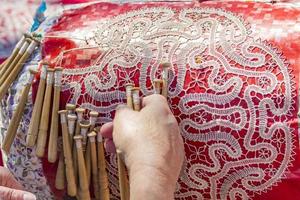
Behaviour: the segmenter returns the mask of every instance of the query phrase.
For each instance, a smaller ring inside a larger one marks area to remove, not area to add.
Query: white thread
[[[44,80],[46,80],[47,76],[47,69],[48,69],[47,65],[42,65],[41,73],[40,78]]]
[[[89,136],[90,142],[95,142],[95,137],[93,136],[94,137],[90,137]]]
[[[60,70],[56,71],[54,73],[54,86],[56,87],[60,87],[61,85],[62,75],[62,71]]]
[[[103,142],[103,138],[101,134],[102,133],[97,133],[97,142],[100,142],[98,143]]]
[[[60,114],[61,124],[67,123],[66,122],[66,115],[63,113]]]
[[[140,99],[139,92],[133,92],[133,103],[136,104],[140,104]]]
[[[91,125],[95,125],[97,120],[97,117],[90,117],[90,123]]]
[[[34,51],[36,46],[37,46],[37,42],[33,40],[32,41],[29,46],[26,50],[26,52],[28,52],[30,54]]]
[[[26,39],[24,35],[23,35],[20,41],[16,44],[15,48],[20,50],[20,49],[24,43]]]
[[[53,83],[53,77],[54,79],[53,75],[54,75],[53,71],[48,71],[47,74],[47,85],[52,85]]]
[[[77,149],[82,148],[82,140],[81,142],[78,138],[78,141],[76,140],[75,139],[76,143],[76,147],[79,148]]]
[[[29,45],[28,41],[27,42],[26,40],[20,49],[18,54],[20,54],[20,55],[24,54],[24,53],[28,47]]]

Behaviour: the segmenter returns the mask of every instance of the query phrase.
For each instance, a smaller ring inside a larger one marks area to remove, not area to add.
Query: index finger
[[[155,94],[147,96],[142,99],[142,109],[148,107],[152,109],[156,109],[162,111],[170,112],[170,110],[166,98],[161,95],[157,94]]]

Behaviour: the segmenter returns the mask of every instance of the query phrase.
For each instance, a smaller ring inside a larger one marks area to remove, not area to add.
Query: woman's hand
[[[100,131],[104,137],[109,138],[113,137],[113,141],[117,150],[121,153],[124,158],[127,167],[129,171],[130,185],[130,190],[131,199],[174,199],[174,194],[175,186],[180,172],[184,157],[184,148],[182,138],[180,134],[178,125],[176,120],[169,108],[166,99],[160,95],[152,95],[142,99],[142,108],[140,112],[136,112],[125,106],[118,107],[116,113],[114,122],[103,125]],[[106,144],[106,148],[113,151],[114,147],[111,140],[107,140]]]
[[[3,167],[0,167],[0,200],[36,200],[36,196],[31,193],[24,191],[24,188],[17,182],[13,176],[9,171],[9,170]]]

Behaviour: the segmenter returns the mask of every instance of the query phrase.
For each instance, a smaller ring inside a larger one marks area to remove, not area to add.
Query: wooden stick
[[[96,143],[96,139],[97,133],[94,131],[92,131],[92,132],[88,134],[90,145],[91,158],[92,166],[92,170],[93,184],[94,192],[96,199],[96,200],[100,200],[99,186],[98,173],[98,164],[97,160]]]
[[[19,102],[15,111],[13,114],[11,121],[9,124],[7,132],[2,145],[2,149],[7,153],[5,154],[9,154],[11,146],[13,142],[15,137],[25,108],[32,82],[33,82],[35,74],[38,73],[35,71],[30,69],[29,72],[30,72],[30,76],[28,81],[25,86],[25,87],[22,92],[20,97]]]
[[[44,97],[45,91],[46,82],[47,70],[49,63],[43,62],[42,65],[42,69],[41,71],[39,84],[33,109],[31,118],[29,126],[26,140],[26,144],[28,147],[32,147],[35,145],[37,136],[38,134],[38,130],[40,122],[42,106]]]
[[[154,93],[157,94],[161,94],[162,87],[163,81],[162,79],[155,79],[154,82],[153,87],[154,85]]]
[[[80,192],[79,199],[85,200],[89,200],[91,199],[90,196],[88,184],[87,179],[85,164],[84,159],[82,145],[82,141],[83,137],[80,135],[76,135],[74,138],[76,144],[77,154],[78,168],[79,176]]]
[[[74,172],[72,156],[71,151],[72,153],[72,149],[70,145],[69,135],[68,131],[66,115],[68,111],[64,110],[62,110],[58,112],[60,115],[62,131],[63,141],[63,149],[65,161],[65,167],[66,165],[65,171],[66,169],[67,189],[68,187],[67,191],[68,195],[72,197],[76,196],[77,190]]]
[[[163,82],[162,89],[162,95],[166,98],[167,98],[168,92],[168,76],[169,68],[171,67],[171,63],[163,63],[162,66],[163,70],[162,68],[162,78]]]
[[[0,65],[0,72],[2,75],[2,72],[1,71],[4,70],[4,67],[5,69],[8,62],[8,60],[9,58],[5,59]]]
[[[139,87],[134,87],[132,90],[132,91],[133,107],[135,111],[140,111],[141,108],[140,103],[140,98],[139,94],[140,90]]]
[[[70,142],[72,148],[73,146],[73,138],[75,130],[75,125],[77,118],[76,114],[69,114],[67,115],[68,123],[68,127]]]
[[[63,152],[60,152],[58,167],[57,169],[55,181],[55,188],[59,190],[64,190],[65,186],[65,166]]]
[[[110,200],[110,196],[109,185],[108,177],[106,169],[106,164],[104,148],[102,135],[101,134],[99,131],[97,134],[97,141],[98,159],[98,175],[99,181],[100,195],[100,199],[103,200]]]
[[[75,132],[75,136],[78,135],[80,135],[80,122],[82,122],[83,118],[83,114],[85,111],[85,109],[81,108],[76,108],[75,112],[77,113],[77,119]],[[74,167],[75,175],[79,175],[78,170],[77,154],[76,145],[73,145],[73,155]]]
[[[48,69],[47,72],[47,78],[46,89],[44,98],[43,103],[41,118],[39,126],[39,130],[38,134],[36,150],[36,155],[41,158],[42,157],[44,156],[46,144],[48,133],[49,120],[50,116],[49,117],[50,112],[51,102],[51,98],[53,85],[53,81],[54,69]]]
[[[4,74],[5,72],[9,67],[15,58],[18,54],[20,50],[25,42],[26,38],[30,38],[31,36],[29,34],[25,33],[18,42],[15,47],[12,53],[9,57],[9,58],[6,59],[6,61],[2,67],[0,71],[0,74]]]
[[[0,77],[0,85],[5,80],[7,76],[11,71],[17,63],[20,58],[21,58],[25,51],[28,47],[31,40],[26,40],[26,38],[30,38],[29,35],[26,35],[24,34],[21,39],[17,44],[14,50],[13,51],[12,55],[5,61],[7,61],[3,67],[1,68],[0,73],[1,75],[2,73],[3,77]],[[21,48],[23,50],[20,52]]]
[[[8,90],[10,86],[17,77],[22,69],[23,66],[26,61],[35,49],[36,47],[39,43],[39,41],[34,39],[34,40],[31,41],[30,45],[26,49],[24,53],[20,59],[14,67],[7,77],[5,76],[6,79],[1,83],[0,90],[0,99],[3,99],[4,96]]]
[[[83,150],[84,152],[86,151],[87,141],[87,133],[89,129],[90,125],[89,121],[83,121],[81,122],[80,123],[80,129],[81,129],[80,133],[83,138],[82,139]]]
[[[59,67],[56,67],[54,73],[54,87],[53,102],[51,119],[50,134],[48,148],[48,160],[50,163],[54,163],[57,159],[57,148],[58,128],[58,114],[60,103],[60,96],[61,86],[62,72],[63,68]]]
[[[132,93],[132,88],[133,90],[134,85],[133,83],[129,83],[125,85],[126,91],[127,106],[133,109]]]
[[[92,111],[88,114],[90,114],[90,131],[93,131],[95,127],[98,115],[99,115],[99,113],[95,111]]]
[[[88,180],[88,184],[90,185],[91,181],[91,170],[92,172],[91,167],[92,169],[91,164],[91,145],[89,141],[87,139],[87,143],[85,153],[85,164],[87,172],[86,172]]]
[[[75,135],[79,135],[80,133],[80,124],[83,120],[83,114],[85,111],[85,109],[83,108],[78,108],[75,110],[77,114],[77,120],[75,132]]]
[[[91,146],[90,142],[87,142],[87,144],[85,156],[86,167],[87,173],[88,181],[89,185],[91,181],[91,176],[92,168],[91,163],[92,165],[91,160]],[[93,131],[95,127],[96,121],[99,114],[99,113],[95,111],[92,111],[88,114],[90,114],[90,124],[89,131]]]

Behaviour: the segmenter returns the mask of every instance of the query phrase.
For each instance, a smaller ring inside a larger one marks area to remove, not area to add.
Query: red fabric
[[[61,32],[72,32],[79,28],[84,28],[87,26],[86,21],[92,21],[96,19],[109,19],[115,16],[143,8],[160,7],[168,7],[179,11],[183,8],[201,7],[214,8],[221,8],[241,16],[251,25],[255,27],[255,36],[277,48],[286,59],[289,64],[289,68],[294,77],[295,84],[294,85],[293,106],[296,108],[286,117],[289,122],[294,121],[297,117],[297,112],[298,108],[296,103],[298,94],[299,67],[300,59],[299,53],[300,47],[300,33],[299,29],[295,29],[295,25],[300,26],[300,10],[292,7],[286,7],[283,5],[258,3],[222,2],[221,1],[198,4],[154,3],[144,4],[125,4],[122,6],[116,4],[106,3],[100,3],[77,10],[66,11],[63,15],[47,34],[50,35],[57,35]],[[95,59],[103,54],[100,50],[82,49],[65,53],[63,59],[59,61],[59,55],[63,49],[65,50],[76,47],[76,42],[66,39],[58,39],[47,38],[43,44],[43,56],[59,64],[66,69],[83,69],[95,62]],[[262,199],[272,200],[291,199],[296,199],[300,192],[300,163],[297,128],[297,123],[292,123],[294,141],[296,154],[286,177],[276,186],[272,185],[272,189],[262,193],[253,193],[255,200]],[[212,91],[205,91],[202,86],[195,83],[192,88],[190,85],[195,78],[191,69],[186,76],[184,88],[188,88],[185,94],[198,93],[215,93]],[[139,81],[141,62],[133,69],[126,69],[126,72],[133,74],[132,79],[138,85]],[[185,118],[196,119],[197,117],[195,112],[189,116],[182,116],[179,109],[174,106],[173,111],[180,123]],[[187,157],[191,156],[192,150],[188,145],[194,145],[200,147],[206,144],[188,141],[185,145]],[[67,103],[72,96],[72,90],[63,92],[62,97],[63,105]],[[83,94],[86,88],[83,82],[85,74],[81,76],[75,76],[73,81],[82,84]],[[198,159],[192,164],[201,163],[208,157],[208,151],[203,151]],[[207,83],[208,81],[209,68],[201,74],[196,77]],[[183,91],[179,96],[170,99],[171,107],[178,104],[184,93]],[[237,138],[242,137],[246,134],[248,127],[240,131],[233,132]],[[234,105],[246,105],[245,99],[233,101],[227,108]],[[92,101],[96,106],[106,106],[114,102],[106,102]],[[244,157],[250,158],[255,156],[253,152],[248,152],[243,148]],[[90,98],[87,95],[82,95],[79,99],[78,104],[80,105],[84,100]],[[278,157],[275,163],[271,163],[275,168],[279,166],[282,158]],[[257,80],[255,78],[243,79],[243,81],[254,84]],[[191,128],[189,132],[196,134],[201,134],[208,133],[208,131],[204,131],[200,133],[196,130]],[[283,30],[288,30],[285,32],[267,32],[273,28]],[[116,75],[119,80],[123,76],[122,71],[116,71]],[[106,67],[101,74],[96,74],[100,77],[108,74]],[[206,199],[211,197],[206,195],[208,190],[200,190]],[[53,185],[53,176],[48,173],[49,183]],[[275,117],[273,121],[267,121],[271,124],[281,119]],[[205,116],[207,121],[211,121],[214,116]],[[123,83],[119,83],[119,89],[124,91]],[[268,165],[259,165],[259,167],[264,169]],[[247,68],[247,66],[238,66],[236,63],[235,67]],[[151,83],[149,80],[146,85],[151,88]],[[256,135],[258,143],[263,141]],[[259,70],[267,70],[267,65]],[[230,130],[225,128],[225,132],[230,132]],[[225,160],[220,164],[226,165]],[[259,50],[254,48],[253,53]],[[177,85],[176,81],[170,84]],[[211,130],[209,131],[217,131],[217,128]],[[111,91],[116,90],[113,88],[107,91]],[[189,102],[192,107],[194,102]],[[279,102],[277,106],[283,106]],[[211,176],[208,172],[205,176]],[[245,111],[250,108],[244,107]],[[276,98],[272,96],[267,96],[270,98]],[[230,79],[230,74],[226,75]],[[284,151],[282,148],[278,151]],[[230,160],[227,156],[225,159]]]

